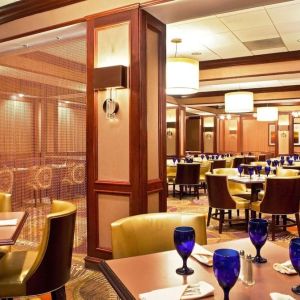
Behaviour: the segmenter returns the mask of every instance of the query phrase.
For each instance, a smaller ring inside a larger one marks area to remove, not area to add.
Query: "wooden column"
[[[144,11],[137,5],[133,5],[125,9],[103,13],[88,21],[87,52],[88,57],[87,82],[87,163],[88,185],[87,211],[88,229],[88,255],[85,259],[87,263],[96,262],[103,258],[111,258],[111,238],[110,223],[118,219],[137,214],[166,210],[166,171],[165,167],[166,147],[165,74],[165,25]],[[107,120],[102,108],[106,95],[106,91],[93,91],[94,69],[114,65],[123,65],[128,67],[128,88],[118,90],[116,100],[120,106],[115,120]]]

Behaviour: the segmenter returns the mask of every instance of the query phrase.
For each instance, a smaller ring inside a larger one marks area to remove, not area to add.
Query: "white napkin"
[[[167,288],[155,290],[152,291],[147,293],[140,294],[139,297],[140,300],[189,300],[196,299],[208,296],[213,294],[214,290],[213,286],[203,281],[198,282],[200,283],[189,285],[184,285]],[[193,293],[188,293],[184,295],[186,288],[188,292],[189,288],[193,288],[195,287],[197,288],[197,292]]]
[[[296,300],[296,299],[288,295],[283,294],[279,293],[278,293],[272,292],[274,293],[270,293],[270,296],[272,300]]]
[[[293,267],[290,260],[289,260],[285,262],[280,264],[281,263],[277,263],[273,264],[273,268],[277,271],[281,273],[290,275],[293,274],[297,274],[296,270]]]
[[[213,253],[201,246],[197,244],[196,244],[193,251],[191,255],[198,261],[208,266],[212,266],[213,264]]]
[[[0,220],[0,226],[13,226],[17,225],[17,219],[9,219],[5,220]]]

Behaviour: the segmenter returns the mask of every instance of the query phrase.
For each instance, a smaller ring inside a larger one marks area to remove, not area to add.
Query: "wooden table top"
[[[194,269],[194,274],[187,276],[183,276],[176,274],[175,269],[182,266],[182,260],[175,250],[152,254],[121,259],[100,262],[100,269],[116,291],[122,300],[127,299],[138,299],[138,295],[152,290],[185,284],[187,283],[191,284],[202,280],[207,282],[214,286],[215,290],[214,295],[204,299],[223,299],[223,292],[214,275],[212,267],[208,267],[198,262],[193,258],[188,258],[188,266]],[[279,246],[271,242],[267,242],[262,249],[261,255],[269,260],[267,263],[259,265],[253,264],[253,271],[255,283],[253,286],[246,286],[239,279],[230,293],[230,300],[265,299],[270,299],[269,293],[276,292],[292,295],[295,299],[300,299],[300,296],[294,295],[291,290],[291,286],[300,284],[300,278],[296,275],[288,275],[282,274],[274,270],[272,266],[276,262],[282,263],[289,259],[288,249]],[[204,247],[212,251],[221,248],[230,248],[238,250],[245,250],[246,254],[255,255],[256,251],[249,238],[208,245]]]
[[[18,219],[17,224],[18,225],[6,226],[0,226],[0,246],[7,245],[11,245],[15,244],[16,241],[25,222],[27,218],[28,214],[27,212],[0,212],[0,220]]]
[[[242,175],[241,178],[238,174],[237,176],[228,176],[228,180],[231,181],[239,183],[250,184],[264,183],[266,180],[266,175],[262,175],[258,176],[257,175],[253,175],[251,179],[249,175]],[[275,175],[269,175],[270,177]]]

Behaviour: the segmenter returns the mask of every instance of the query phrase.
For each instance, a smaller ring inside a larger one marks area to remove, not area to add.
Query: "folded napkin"
[[[272,300],[296,300],[296,299],[288,295],[283,294],[279,293],[277,293],[273,292],[275,293],[270,293],[270,296]]]
[[[208,266],[212,266],[213,264],[213,253],[201,246],[197,244],[194,249],[191,255],[198,261]]]
[[[168,288],[160,289],[151,291],[151,292],[140,294],[139,297],[140,300],[189,300],[196,299],[208,296],[213,294],[214,290],[213,286],[203,281],[201,281],[196,284],[186,285],[177,286]]]
[[[297,274],[296,270],[293,267],[290,260],[289,260],[285,262],[280,264],[281,263],[277,263],[273,264],[273,268],[277,271],[281,273],[290,275],[293,274]]]
[[[8,219],[4,220],[0,220],[0,226],[13,226],[17,225],[17,219]]]

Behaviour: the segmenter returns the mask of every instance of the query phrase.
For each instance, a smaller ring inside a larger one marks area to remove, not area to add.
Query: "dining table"
[[[140,294],[159,289],[189,284],[194,284],[200,281],[205,281],[214,287],[214,295],[206,297],[205,299],[223,299],[223,292],[216,279],[213,272],[213,268],[202,264],[191,256],[188,260],[188,267],[191,267],[194,271],[193,275],[184,276],[176,274],[176,268],[182,265],[182,259],[175,250],[125,258],[103,261],[98,265],[101,271],[122,300],[126,300],[139,299]],[[292,293],[291,287],[300,283],[300,278],[296,275],[288,275],[277,272],[273,268],[273,263],[283,263],[289,259],[289,253],[288,249],[271,242],[267,241],[261,251],[261,255],[267,259],[267,263],[261,264],[253,264],[253,277],[255,284],[251,286],[245,284],[239,279],[230,292],[230,300],[245,300],[270,299],[270,293],[275,292],[290,295],[296,299],[300,299],[300,297]],[[212,252],[217,249],[224,248],[234,249],[238,251],[243,250],[247,254],[255,255],[256,251],[249,238],[245,238],[225,242],[206,245],[203,247]]]
[[[9,245],[14,245],[19,235],[28,216],[28,212],[24,211],[20,212],[0,212],[0,246]],[[13,225],[7,225],[6,221],[7,222]],[[14,223],[15,220],[15,225]]]

